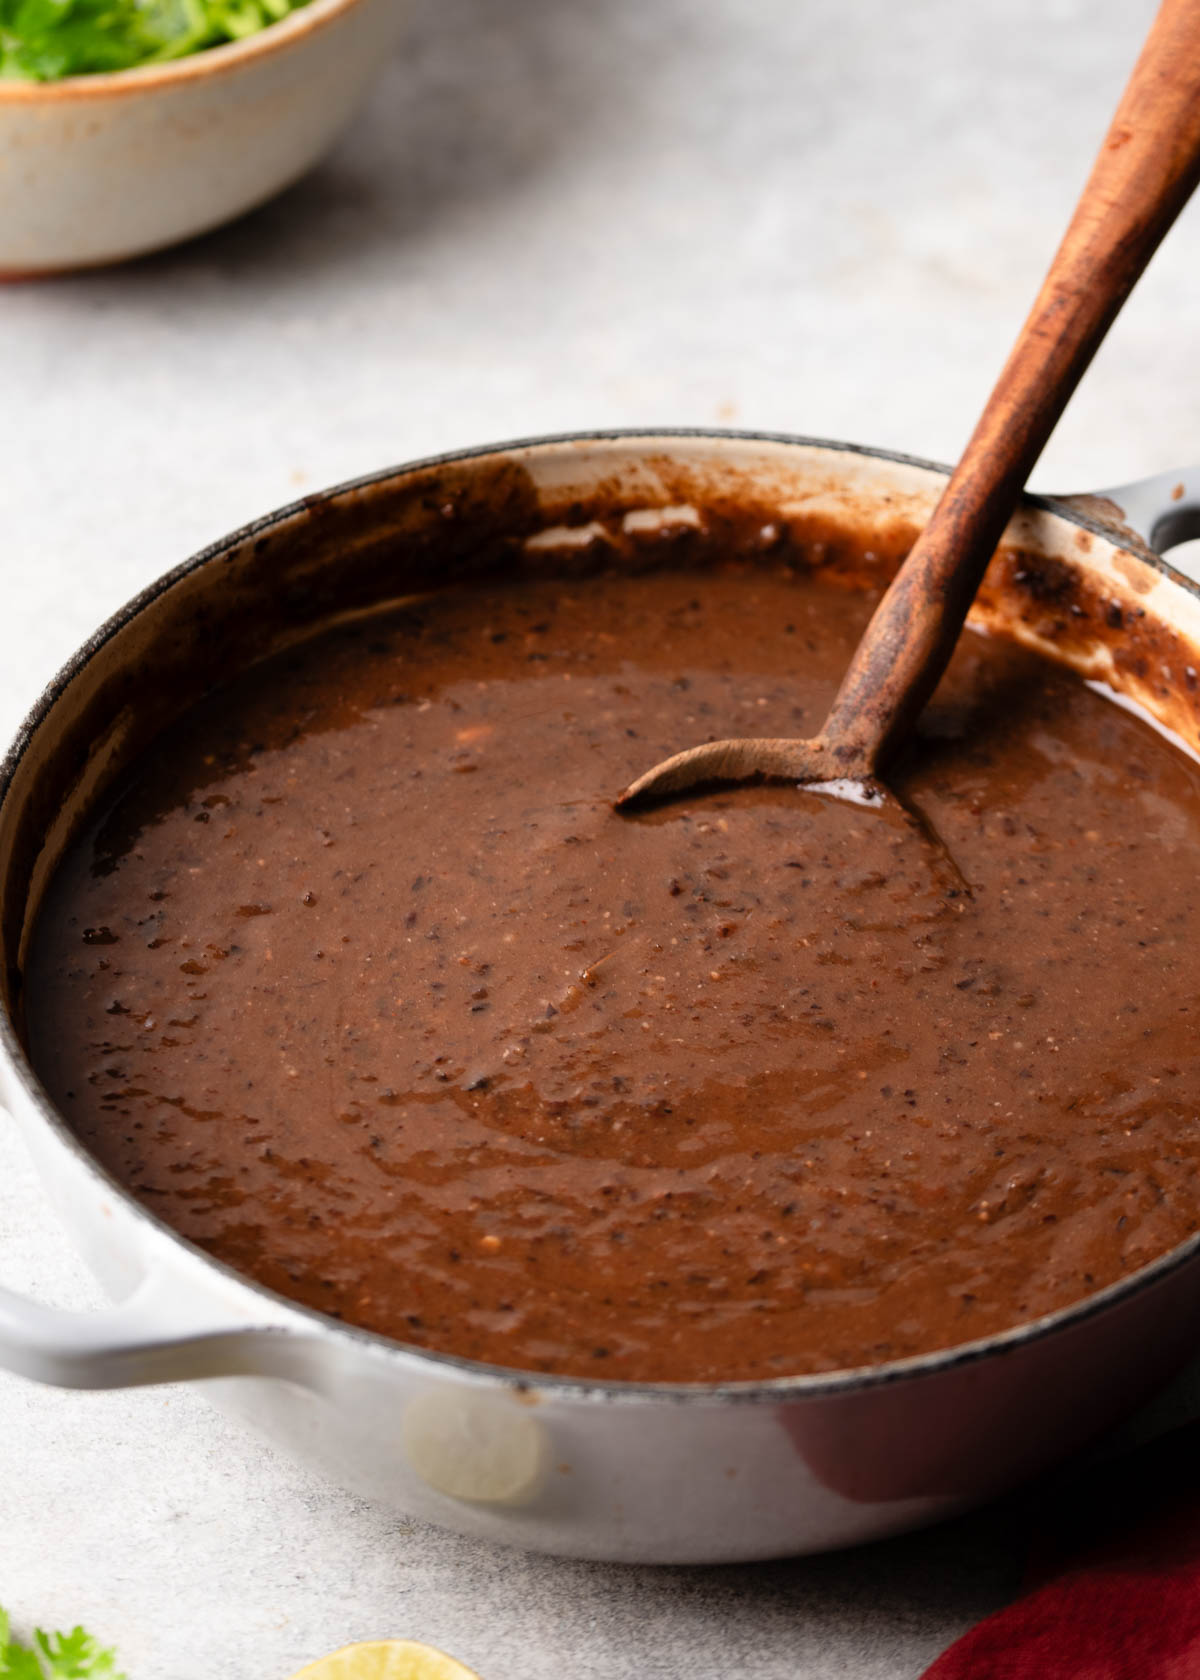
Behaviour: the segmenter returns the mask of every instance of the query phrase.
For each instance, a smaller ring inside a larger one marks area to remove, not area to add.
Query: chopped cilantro
[[[12,1636],[8,1614],[0,1607],[0,1680],[126,1680],[117,1670],[115,1652],[101,1647],[94,1637],[78,1626],[69,1633],[47,1634],[39,1629],[35,1630],[33,1647],[24,1646]]]
[[[50,81],[81,74],[115,71],[177,58],[255,33],[298,9],[307,0],[0,0],[0,79]]]

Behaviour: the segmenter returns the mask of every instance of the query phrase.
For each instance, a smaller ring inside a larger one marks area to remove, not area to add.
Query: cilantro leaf
[[[0,1663],[5,1664],[0,1669],[0,1674],[7,1680],[45,1680],[41,1667],[34,1652],[27,1647],[15,1645],[0,1655]]]
[[[307,0],[0,0],[0,79],[50,81],[69,76],[118,70],[174,59],[260,31],[305,4]]]
[[[69,1633],[48,1635],[40,1629],[35,1629],[35,1641],[42,1658],[47,1680],[125,1680],[117,1673],[115,1651],[101,1647],[95,1638],[78,1625]]]
[[[12,1638],[9,1616],[0,1606],[0,1680],[126,1680],[117,1670],[115,1651],[100,1646],[96,1639],[78,1625],[68,1633],[48,1633],[35,1629],[33,1649]]]

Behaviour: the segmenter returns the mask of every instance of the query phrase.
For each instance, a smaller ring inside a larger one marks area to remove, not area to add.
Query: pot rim
[[[1069,1330],[1157,1285],[1200,1254],[1200,1231],[1131,1274],[1081,1300],[997,1334],[907,1358],[825,1372],[720,1383],[644,1382],[584,1378],[505,1367],[423,1348],[349,1324],[279,1294],[199,1247],[136,1199],[95,1158],[68,1127],[27,1058],[7,1008],[0,1006],[0,1045],[32,1106],[62,1146],[140,1223],[222,1277],[307,1325],[312,1337],[345,1343],[378,1357],[413,1361],[479,1381],[497,1382],[511,1389],[546,1391],[559,1398],[624,1403],[776,1404],[877,1389],[960,1369]],[[951,467],[925,458],[855,443],[781,432],[701,427],[628,427],[548,434],[447,451],[350,479],[277,508],[209,544],[150,583],[101,624],[57,672],[28,711],[0,763],[0,814],[23,756],[69,686],[103,647],[173,585],[228,551],[296,517],[311,514],[332,500],[423,470],[527,450],[588,443],[705,440],[797,446],[913,466],[949,478]],[[1104,522],[1063,498],[1026,493],[1019,506],[1035,508],[1125,548],[1200,601],[1200,585],[1178,572],[1132,531]]]

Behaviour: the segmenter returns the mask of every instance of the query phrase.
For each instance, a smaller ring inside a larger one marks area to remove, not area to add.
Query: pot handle
[[[1111,502],[1120,509],[1123,522],[1144,539],[1149,547],[1161,555],[1176,545],[1200,537],[1200,465],[1183,470],[1165,472],[1133,483],[1095,493],[1095,499]]]
[[[248,1324],[218,1312],[192,1311],[187,1327],[164,1336],[163,1323],[179,1323],[181,1304],[165,1278],[150,1273],[125,1301],[93,1312],[78,1312],[44,1305],[0,1287],[0,1368],[42,1383],[77,1389],[107,1389],[240,1375],[273,1376],[304,1382],[314,1370],[317,1339],[282,1326]]]

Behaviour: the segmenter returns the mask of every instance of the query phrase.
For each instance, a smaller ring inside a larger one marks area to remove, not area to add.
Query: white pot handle
[[[180,1304],[160,1275],[149,1274],[131,1296],[118,1305],[90,1312],[77,1312],[46,1306],[0,1288],[0,1367],[39,1382],[76,1389],[106,1389],[238,1375],[267,1375],[305,1382],[314,1370],[317,1339],[281,1326],[255,1325],[192,1308],[181,1327],[164,1336],[163,1323],[180,1324]]]
[[[1169,471],[1126,485],[1094,493],[1096,498],[1114,503],[1121,511],[1124,522],[1143,538],[1149,547],[1161,555],[1180,543],[1200,538],[1200,465],[1179,471]],[[1192,575],[1192,568],[1186,568],[1187,574]]]

